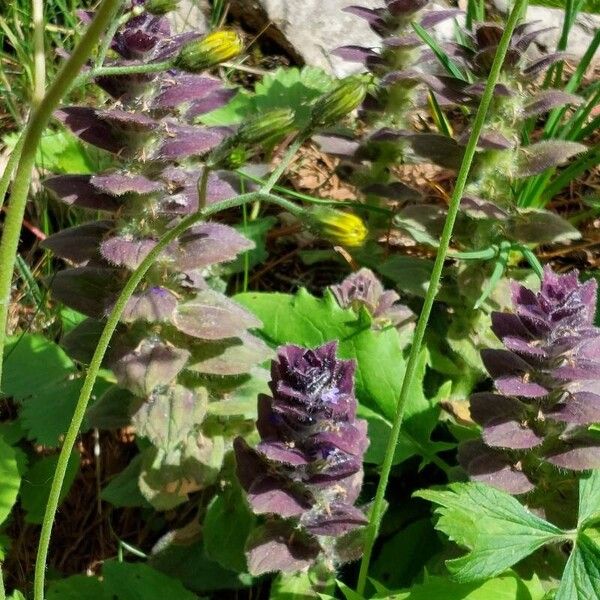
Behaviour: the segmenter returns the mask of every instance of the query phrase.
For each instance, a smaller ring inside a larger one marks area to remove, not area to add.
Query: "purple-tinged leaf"
[[[283,518],[299,517],[302,514],[311,506],[308,500],[298,491],[292,488],[289,483],[278,476],[268,475],[260,475],[252,484],[247,492],[248,501],[253,511],[257,514],[270,514],[277,515]]]
[[[595,423],[600,423],[600,395],[589,392],[579,391],[572,394],[567,394],[563,400],[553,408],[552,412],[546,413],[546,417],[559,421],[574,425],[591,425]]]
[[[544,90],[536,94],[532,101],[525,106],[523,115],[527,118],[540,115],[559,107],[564,107],[570,104],[574,106],[578,106],[582,103],[583,99],[579,96],[557,89]]]
[[[508,236],[517,241],[533,244],[565,243],[572,240],[579,239],[581,235],[577,228],[560,216],[552,212],[540,209],[524,209],[512,216],[508,223],[507,230]]]
[[[94,221],[60,231],[46,238],[41,244],[42,247],[51,251],[56,255],[63,258],[79,264],[95,258],[99,258],[99,247],[102,240],[112,229],[113,225],[113,221]]]
[[[581,471],[600,468],[600,442],[596,440],[590,440],[586,441],[580,441],[569,444],[565,444],[563,448],[549,455],[545,456],[545,460],[558,467],[576,471]]]
[[[516,146],[516,141],[507,138],[499,132],[491,130],[484,130],[481,134],[478,140],[478,148],[486,150],[503,150],[513,148]],[[458,141],[462,145],[466,146],[471,132],[467,129],[460,137]]]
[[[265,441],[258,444],[256,448],[257,453],[261,455],[265,460],[285,466],[290,467],[306,466],[309,461],[309,457],[299,448],[294,447],[283,441]]]
[[[315,535],[332,536],[337,537],[349,532],[368,523],[368,520],[363,512],[359,509],[349,504],[334,502],[325,510],[317,511],[313,510],[305,513],[301,518],[300,522],[308,532]]]
[[[459,445],[458,461],[474,480],[490,485],[511,494],[518,495],[528,493],[534,489],[534,485],[524,473],[519,468],[508,461],[501,452],[487,447],[481,441],[470,441]]]
[[[409,35],[397,36],[390,37],[384,39],[382,43],[384,47],[396,49],[405,48],[412,48],[420,46],[423,43],[419,37],[415,34],[407,34]]]
[[[504,28],[498,24],[488,23],[485,23],[477,25],[475,33],[475,40],[478,48],[483,49],[489,47],[497,47],[504,32]]]
[[[205,374],[226,376],[241,375],[247,373],[255,366],[272,357],[272,351],[262,340],[248,333],[241,333],[235,338],[214,342],[208,342],[194,345],[192,358],[187,368],[192,371]]]
[[[118,266],[125,267],[131,270],[136,269],[157,243],[155,240],[147,239],[136,239],[128,235],[122,235],[107,239],[100,245],[100,251],[103,258],[113,265]]]
[[[219,340],[236,337],[249,328],[257,328],[261,326],[261,322],[240,305],[220,293],[213,290],[207,289],[197,293],[194,299],[179,303],[173,317],[173,323],[178,330],[193,337],[206,340]]]
[[[464,152],[464,148],[451,138],[438,134],[429,133],[425,134],[413,134],[409,138],[413,151],[418,155],[446,168],[457,170],[460,166]]]
[[[146,438],[157,448],[168,454],[174,451],[187,439],[194,428],[201,424],[205,416],[208,402],[208,396],[206,388],[198,387],[193,391],[180,385],[174,385],[164,391],[152,393],[142,404],[132,416],[132,424],[135,428],[138,435]]]
[[[585,145],[575,142],[563,140],[544,140],[521,149],[519,155],[519,162],[518,177],[528,177],[541,173],[547,169],[553,167],[563,164],[570,158],[587,150]]]
[[[381,30],[381,28],[385,27],[385,22],[381,15],[381,11],[376,9],[371,9],[361,6],[348,6],[342,9],[345,12],[353,14],[362,18],[367,21],[370,26],[378,27],[375,31]]]
[[[482,95],[485,88],[485,83],[476,83],[466,87],[464,90],[465,93],[470,95],[476,98],[478,98]],[[494,92],[494,96],[510,97],[514,96],[514,92],[510,88],[504,84],[499,83],[495,85]]]
[[[190,355],[189,351],[155,340],[143,339],[137,347],[121,356],[110,365],[120,386],[129,390],[138,396],[145,397],[150,395],[157,386],[165,386],[173,382],[186,363]]]
[[[150,288],[141,293],[133,295],[128,301],[122,313],[121,320],[126,323],[131,323],[139,320],[152,323],[170,321],[177,305],[177,297],[170,291],[166,288],[158,286]]]
[[[107,194],[101,192],[90,183],[91,179],[89,175],[61,175],[44,180],[44,186],[54,195],[60,200],[68,205],[83,208],[108,212],[114,212],[122,205],[119,201]]]
[[[483,440],[488,446],[518,450],[528,450],[538,446],[543,442],[543,436],[538,435],[529,427],[513,420],[494,419],[490,421],[484,426],[482,436]]]
[[[411,15],[423,9],[429,4],[429,0],[386,0],[386,5],[387,9],[392,15],[404,17]]]
[[[231,88],[225,88],[216,90],[204,98],[193,102],[186,114],[187,119],[192,119],[198,116],[212,111],[225,106],[237,95],[238,91]]]
[[[231,129],[223,127],[215,127],[211,128],[196,126],[183,126],[170,124],[166,130],[167,136],[155,152],[154,159],[158,160],[175,161],[193,157],[202,156],[214,148],[226,137],[232,133]]]
[[[162,84],[159,92],[154,99],[152,103],[153,108],[164,109],[168,109],[175,108],[181,105],[201,100],[205,98],[223,86],[219,79],[205,75],[179,74],[166,78]]]
[[[290,573],[305,570],[314,563],[322,549],[315,538],[295,529],[292,524],[281,521],[268,521],[267,523],[254,529],[247,542],[246,548],[249,570],[252,575],[257,576],[272,572],[279,572]]]
[[[462,198],[460,207],[462,211],[470,217],[476,219],[485,219],[504,220],[508,217],[508,213],[493,203],[483,199],[469,196]]]
[[[534,381],[530,380],[530,376],[534,370],[529,364],[515,354],[506,350],[488,349],[484,349],[481,353],[482,360],[486,368],[496,383],[497,389],[503,394],[511,396],[521,396],[527,398],[539,398],[547,395],[548,391],[545,387]]]
[[[144,114],[139,112],[131,112],[120,109],[109,109],[107,110],[99,110],[95,112],[99,119],[109,124],[119,132],[128,133],[148,133],[156,130],[160,126],[158,122]]]
[[[471,395],[470,400],[470,413],[472,418],[481,425],[485,425],[490,422],[500,419],[510,419],[521,420],[525,415],[527,406],[515,398],[487,392],[482,392]]]
[[[107,121],[99,118],[96,110],[91,108],[74,106],[61,108],[54,113],[56,118],[82,140],[95,146],[113,153],[118,154],[125,150],[127,146],[127,141],[122,136],[118,135]]]
[[[346,137],[330,135],[315,135],[311,138],[318,144],[320,149],[324,152],[331,155],[345,158],[346,157],[353,157],[361,144],[355,140]]]
[[[529,63],[522,73],[528,77],[533,78],[539,75],[543,71],[555,63],[567,59],[572,55],[566,52],[554,52],[546,55]]]
[[[66,305],[88,316],[96,318],[104,317],[108,309],[113,303],[122,286],[119,270],[92,266],[87,266],[60,271],[54,276],[51,283],[51,288],[54,299],[62,302]]]
[[[422,194],[418,191],[410,187],[399,181],[395,181],[388,183],[376,183],[368,185],[363,189],[364,193],[402,202],[418,200],[422,198]]]
[[[239,254],[254,247],[254,243],[229,226],[217,223],[207,222],[191,228],[179,238],[179,247],[172,253],[174,262],[182,271],[197,269],[202,269],[214,264],[231,261]]]
[[[445,10],[433,10],[428,12],[421,18],[420,23],[421,26],[426,29],[432,28],[444,21],[448,19],[457,17],[465,13],[464,11],[457,9],[449,9]]]
[[[496,336],[502,340],[507,336],[512,336],[524,338],[526,340],[533,339],[532,334],[523,323],[518,316],[513,313],[503,312],[493,312],[491,316],[492,322],[492,329]]]
[[[94,188],[112,196],[121,196],[126,194],[147,195],[162,190],[164,187],[160,182],[149,179],[142,175],[138,174],[133,174],[126,171],[121,171],[91,176],[89,181]]]
[[[372,57],[378,57],[378,54],[370,48],[353,45],[343,46],[335,49],[330,53],[333,55],[341,58],[349,62],[354,62],[362,64],[366,64],[368,59]]]

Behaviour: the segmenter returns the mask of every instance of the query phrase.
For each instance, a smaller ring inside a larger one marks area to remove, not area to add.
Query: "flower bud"
[[[153,15],[158,16],[164,15],[176,9],[178,4],[179,4],[179,0],[147,0],[144,6],[147,12]]]
[[[243,42],[238,33],[230,29],[222,29],[210,33],[200,39],[191,41],[184,45],[181,50],[175,61],[175,66],[185,71],[194,72],[202,71],[238,56],[243,51]]]
[[[362,245],[367,237],[368,231],[362,219],[354,214],[341,211],[337,209],[326,207],[316,207],[310,211],[310,218],[313,229],[323,237],[337,244],[348,247],[357,247]]]
[[[312,111],[312,124],[324,126],[336,124],[342,118],[357,108],[363,101],[366,95],[367,89],[367,84],[364,77],[351,76],[339,81],[335,88],[317,100],[314,105]]]
[[[238,140],[243,144],[262,144],[269,145],[284,136],[287,132],[291,130],[295,120],[295,114],[293,110],[289,108],[273,109],[241,124],[238,130],[237,135]]]

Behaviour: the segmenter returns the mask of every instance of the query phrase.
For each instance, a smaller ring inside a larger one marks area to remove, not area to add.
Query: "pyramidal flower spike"
[[[240,436],[234,443],[238,476],[253,511],[266,519],[251,536],[247,545],[249,567],[253,574],[275,571],[299,571],[320,560],[333,567],[340,562],[344,536],[367,523],[364,512],[354,506],[360,492],[363,477],[362,458],[368,444],[365,421],[356,419],[357,402],[354,393],[354,361],[336,359],[336,342],[331,342],[313,350],[291,345],[281,347],[271,367],[271,396],[261,395],[258,400],[258,430],[262,441],[253,449]]]
[[[468,442],[460,448],[459,459],[472,478],[501,488],[515,495],[530,492],[537,487],[548,488],[554,475],[559,472],[581,471],[600,467],[600,441],[588,432],[589,426],[600,421],[600,329],[595,326],[597,284],[594,279],[581,283],[576,270],[560,276],[546,267],[540,291],[536,293],[521,285],[513,285],[513,311],[492,314],[493,331],[503,343],[504,349],[482,351],[483,361],[495,384],[495,391],[474,394],[470,401],[472,418],[483,427],[481,440]]]

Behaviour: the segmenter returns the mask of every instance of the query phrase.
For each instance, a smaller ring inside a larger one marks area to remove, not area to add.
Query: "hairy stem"
[[[5,167],[5,169],[0,180],[0,210],[4,204],[4,202],[8,188],[12,180],[12,176],[19,161],[22,152],[25,139],[25,137],[22,133],[19,137],[17,142],[12,151]]]
[[[385,494],[401,429],[406,404],[416,372],[423,341],[433,304],[437,293],[455,222],[476,150],[477,142],[485,122],[485,119],[493,97],[494,91],[509,45],[511,37],[522,13],[527,4],[527,0],[516,0],[508,20],[498,48],[474,122],[449,206],[447,215],[438,250],[421,313],[416,328],[409,358],[397,405],[397,412],[387,446],[379,482],[367,531],[364,555],[361,562],[356,591],[362,596],[365,590],[371,557],[383,514]]]
[[[32,106],[37,108],[43,99],[45,93],[46,77],[45,50],[45,29],[43,0],[32,0],[32,17],[33,35],[34,57],[34,87],[32,97]]]
[[[58,105],[64,93],[68,89],[91,54],[101,34],[108,26],[122,0],[104,0],[99,7],[95,17],[69,59],[62,68],[39,106],[33,113],[25,130],[22,153],[16,172],[11,196],[0,242],[0,382],[2,378],[2,361],[6,338],[6,329],[13,273],[23,217],[27,200],[37,149],[43,132],[53,112]]]
[[[6,596],[5,595],[5,591],[3,575],[2,569],[2,565],[0,562],[0,600],[5,600]]]

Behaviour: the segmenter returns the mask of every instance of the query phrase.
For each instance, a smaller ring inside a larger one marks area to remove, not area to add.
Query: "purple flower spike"
[[[542,480],[549,468],[539,469],[540,462],[567,470],[581,471],[600,466],[600,442],[588,433],[587,428],[600,420],[600,329],[595,326],[597,284],[594,279],[581,284],[576,270],[561,276],[547,267],[538,294],[516,283],[513,287],[513,312],[492,314],[492,329],[506,348],[499,350],[483,350],[482,355],[485,366],[494,380],[497,393],[477,393],[470,398],[471,417],[483,427],[482,440],[459,453],[459,460],[473,478],[486,481],[511,493],[525,493],[548,482]],[[533,485],[522,485],[529,480]],[[521,483],[515,481],[516,473]]]
[[[331,342],[313,350],[291,345],[280,348],[271,370],[271,396],[259,396],[257,427],[262,440],[254,450],[240,437],[234,442],[238,477],[248,496],[248,500],[255,513],[267,516],[267,529],[284,529],[289,526],[306,537],[310,547],[319,549],[311,559],[311,563],[324,553],[326,559],[334,562],[339,559],[331,554],[331,544],[319,537],[337,538],[366,524],[367,520],[363,512],[354,506],[362,484],[362,457],[368,445],[365,421],[357,420],[353,378],[355,362],[336,359],[337,342]],[[291,545],[278,557],[268,561],[255,539],[249,547],[249,562],[255,574],[273,571],[294,571],[305,566],[292,559],[282,562],[281,557],[295,554]],[[259,567],[254,557],[262,556]],[[263,544],[273,544],[269,538]]]

